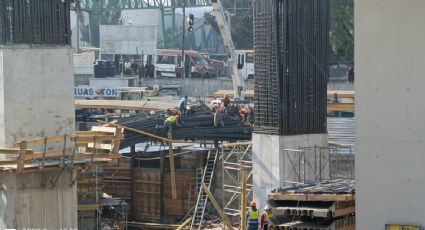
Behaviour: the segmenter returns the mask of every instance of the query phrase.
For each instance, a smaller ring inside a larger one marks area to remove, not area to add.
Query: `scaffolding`
[[[329,145],[329,147],[314,146],[308,147],[301,147],[297,149],[283,149],[284,159],[288,163],[284,165],[289,167],[285,176],[285,186],[290,186],[296,184],[302,183],[302,184],[321,181],[331,179],[354,179],[354,154],[352,153],[351,146],[341,145],[333,143]]]
[[[247,197],[246,201],[249,202],[252,198],[253,185],[252,182],[252,142],[241,142],[239,143],[232,143],[222,146],[222,159],[223,193],[223,211],[231,218],[237,218],[240,216],[241,198],[242,189],[241,182],[241,177],[242,171],[247,171],[247,187],[246,191]],[[249,208],[249,205],[245,206]]]

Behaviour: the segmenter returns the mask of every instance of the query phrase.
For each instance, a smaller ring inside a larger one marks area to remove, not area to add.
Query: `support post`
[[[165,155],[163,150],[160,150],[160,223],[163,223],[164,221],[164,209],[165,211],[164,202],[164,183],[165,165]]]
[[[21,141],[19,144],[20,150],[19,148],[19,153],[17,165],[17,170],[18,172],[22,172],[24,169],[25,165],[25,161],[27,146],[27,141]]]
[[[227,216],[220,207],[219,205],[211,193],[208,188],[205,184],[206,183],[202,183],[201,185],[203,189],[207,195],[210,201],[218,213],[224,224],[228,229],[233,229],[233,227]]]
[[[241,173],[241,213],[240,212],[241,219],[240,224],[241,222],[240,229],[242,230],[246,230],[246,223],[247,225],[246,218],[246,212],[247,214],[246,208],[246,204],[247,196],[246,192],[247,186],[247,172],[246,170],[242,170]]]
[[[176,187],[175,174],[175,167],[173,150],[173,146],[172,141],[170,141],[168,142],[169,150],[169,157],[170,169],[171,181],[172,197],[174,200],[177,199]],[[169,132],[168,135],[168,139],[171,140],[172,140],[172,133]]]
[[[135,148],[135,144],[134,144],[132,145],[131,146],[131,150],[130,167],[130,186],[131,192],[130,190],[131,212],[132,218],[134,218],[134,205],[135,191],[134,174],[134,159],[136,152]]]

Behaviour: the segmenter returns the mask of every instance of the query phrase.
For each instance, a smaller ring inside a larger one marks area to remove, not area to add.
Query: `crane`
[[[231,72],[234,90],[234,98],[244,99],[245,83],[245,79],[248,77],[243,75],[239,70],[243,68],[243,61],[239,60],[231,37],[231,33],[230,26],[227,22],[225,17],[223,8],[220,0],[211,0],[211,4],[212,4],[216,19],[219,29],[221,35],[224,43],[224,48],[227,54],[229,66],[231,67]]]

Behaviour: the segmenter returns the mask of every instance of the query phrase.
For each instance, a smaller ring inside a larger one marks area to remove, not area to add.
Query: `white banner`
[[[155,25],[142,26],[124,25],[100,25],[100,49],[102,54],[113,54],[136,55],[138,54],[153,55],[156,53],[157,43],[157,26]]]

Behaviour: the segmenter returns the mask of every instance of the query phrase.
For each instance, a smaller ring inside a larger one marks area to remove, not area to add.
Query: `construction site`
[[[161,0],[0,0],[0,229],[79,229],[83,230],[132,229],[151,230],[155,229],[328,230],[423,230],[425,225],[424,177],[425,173],[423,105],[420,101],[425,95],[422,64],[425,60],[423,23],[425,2],[417,0]],[[336,21],[351,13],[339,32],[348,34],[353,44],[337,43]]]

